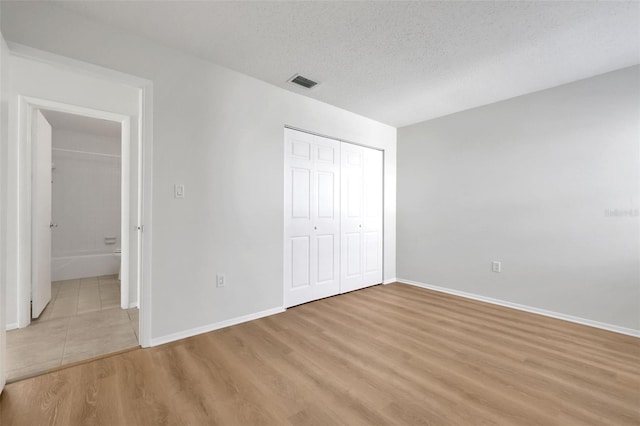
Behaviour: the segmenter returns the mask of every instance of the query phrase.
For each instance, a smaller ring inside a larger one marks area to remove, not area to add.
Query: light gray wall
[[[397,272],[401,278],[640,331],[640,232],[639,219],[640,67],[635,66],[599,76],[403,128],[398,130],[397,249]],[[502,260],[502,273],[491,273],[491,260]],[[606,216],[609,209],[628,216]]]
[[[3,4],[2,28],[8,40],[153,80],[154,101],[153,194],[153,259],[151,283],[152,311],[152,336],[156,342],[176,337],[181,333],[240,317],[283,307],[284,126],[288,125],[333,137],[385,149],[385,278],[395,278],[395,159],[396,129],[332,106],[281,89],[249,77],[68,13],[52,5],[25,4]],[[173,199],[174,183],[185,184],[185,199]],[[227,287],[219,289],[214,285],[216,272],[226,273]]]

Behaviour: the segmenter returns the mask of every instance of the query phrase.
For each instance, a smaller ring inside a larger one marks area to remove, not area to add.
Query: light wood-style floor
[[[8,385],[0,399],[0,421],[1,425],[248,425],[472,425],[489,424],[512,425],[640,425],[640,339],[394,283],[387,286],[378,286],[292,308],[283,313],[154,348],[129,352]]]

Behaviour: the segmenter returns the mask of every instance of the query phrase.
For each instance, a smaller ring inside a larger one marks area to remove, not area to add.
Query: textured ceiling
[[[47,110],[42,110],[43,114],[51,126],[55,129],[69,130],[89,134],[120,139],[121,135],[121,125],[117,122],[93,118],[62,112]]]
[[[524,94],[640,63],[640,2],[491,2],[241,2],[184,1],[128,2],[90,1],[86,2],[55,2],[58,6],[198,56],[281,87],[398,127]],[[296,72],[321,83],[308,91],[294,86],[286,81]]]

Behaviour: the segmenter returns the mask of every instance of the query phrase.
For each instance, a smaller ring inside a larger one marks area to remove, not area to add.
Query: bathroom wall
[[[116,248],[120,248],[121,204],[121,180],[120,138],[78,132],[66,129],[57,129],[53,127],[52,220],[57,225],[52,234],[52,281],[118,273],[119,259],[113,253]]]

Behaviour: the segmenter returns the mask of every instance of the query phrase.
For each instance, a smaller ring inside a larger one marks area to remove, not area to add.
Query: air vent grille
[[[289,82],[293,83],[306,88],[309,89],[317,85],[318,83],[309,79],[299,75],[296,75],[290,79]]]

